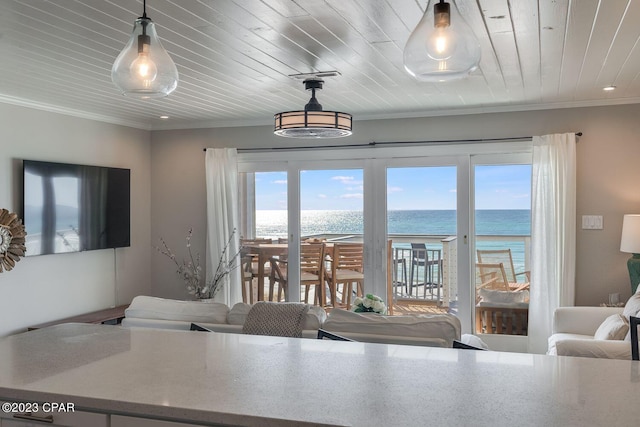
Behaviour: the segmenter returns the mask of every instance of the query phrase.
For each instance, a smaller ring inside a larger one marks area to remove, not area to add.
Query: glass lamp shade
[[[404,69],[417,80],[431,82],[441,82],[465,78],[478,67],[481,54],[480,46],[471,29],[461,16],[455,4],[446,3],[439,0],[429,0],[425,13],[419,23],[411,34],[405,46],[404,53]],[[447,14],[440,13],[443,9],[445,5]]]
[[[143,99],[164,97],[168,95],[177,87],[178,79],[178,72],[175,64],[158,39],[154,24],[149,18],[141,17],[136,20],[130,40],[114,62],[111,74],[112,80],[124,95]]]
[[[352,135],[352,114],[330,111],[313,111],[303,110],[278,113],[274,117],[275,121],[274,134],[285,137],[304,138],[334,138]]]

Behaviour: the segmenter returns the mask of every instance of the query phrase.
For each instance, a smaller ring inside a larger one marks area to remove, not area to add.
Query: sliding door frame
[[[387,194],[386,171],[387,167],[410,166],[457,166],[457,204],[458,284],[458,316],[462,325],[462,333],[473,333],[473,287],[472,266],[475,230],[473,222],[474,202],[472,169],[477,162],[489,159],[498,163],[502,160],[512,158],[531,159],[531,141],[514,140],[501,142],[410,145],[400,144],[396,147],[328,149],[318,149],[266,152],[262,151],[238,153],[238,172],[256,172],[287,171],[289,257],[291,264],[290,281],[296,283],[299,279],[299,246],[291,243],[300,241],[300,170],[352,169],[363,169],[364,186],[363,190],[365,269],[365,283],[371,283],[370,292],[385,297],[387,282],[387,245],[386,202]],[[300,287],[289,287],[288,301],[300,301]]]

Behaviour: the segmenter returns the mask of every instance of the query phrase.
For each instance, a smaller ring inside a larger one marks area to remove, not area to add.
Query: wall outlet
[[[603,216],[599,215],[582,215],[582,229],[599,230],[603,230]]]

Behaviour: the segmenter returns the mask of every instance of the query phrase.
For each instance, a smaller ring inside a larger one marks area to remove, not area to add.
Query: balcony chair
[[[524,283],[517,287],[511,287],[503,264],[476,263],[476,333],[518,335],[527,335],[529,298],[528,283]]]
[[[425,243],[411,243],[411,259],[410,264],[409,287],[408,291],[411,296],[412,292],[412,287],[424,286],[425,291],[424,295],[426,299],[426,291],[427,287],[431,288],[431,295],[433,295],[433,288],[441,285],[442,262],[440,254],[440,250],[435,250],[427,249]],[[419,267],[424,267],[423,283],[414,283],[414,277],[419,277]],[[434,277],[434,268],[437,268],[435,280]]]
[[[331,295],[331,303],[333,307],[338,306],[337,299],[338,285],[342,284],[341,301],[340,305],[350,309],[351,303],[351,295],[354,291],[353,284],[356,283],[356,295],[363,296],[364,275],[363,272],[363,243],[334,243],[332,257],[329,263],[330,267],[325,272]]]
[[[485,264],[496,264],[503,263],[504,271],[508,283],[513,287],[518,287],[522,284],[528,284],[530,280],[530,271],[525,271],[516,273],[514,267],[511,249],[502,249],[498,250],[477,250],[478,263]],[[525,280],[519,283],[518,280],[518,276],[524,276]]]
[[[314,293],[314,303],[322,307],[326,304],[326,295],[324,291],[324,245],[320,243],[313,244],[304,244],[300,246],[300,285],[304,287],[304,302],[308,304],[310,290],[311,286],[315,286]],[[277,295],[277,301],[282,300],[283,295],[288,285],[288,261],[283,258],[274,258],[270,258],[271,268],[269,294],[269,299],[273,300],[274,286],[278,284]]]

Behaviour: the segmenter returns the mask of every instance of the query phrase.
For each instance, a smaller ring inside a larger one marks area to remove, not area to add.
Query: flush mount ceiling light
[[[436,82],[441,82],[465,78],[478,67],[481,53],[478,41],[469,27],[460,14],[455,4],[448,3],[443,0],[430,0],[428,4],[424,15],[408,39],[404,51],[404,66],[407,72],[419,81]]]
[[[351,114],[331,111],[323,111],[315,96],[315,91],[321,89],[324,81],[318,78],[310,78],[304,80],[305,90],[311,90],[312,94],[310,101],[305,105],[305,109],[301,111],[293,111],[278,113],[274,116],[275,121],[274,134],[285,137],[302,138],[335,138],[348,136],[352,134],[352,118]]]
[[[156,33],[154,24],[146,14],[146,0],[143,0],[143,15],[136,20],[130,40],[114,62],[111,74],[113,83],[117,86],[124,95],[145,99],[164,97],[168,95],[176,88],[178,81],[178,74],[175,64],[161,44]]]

